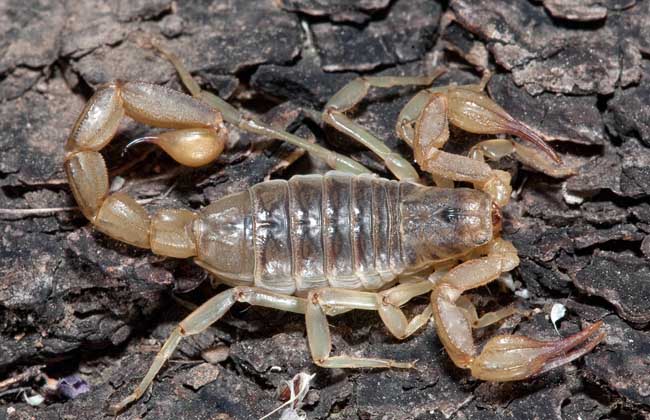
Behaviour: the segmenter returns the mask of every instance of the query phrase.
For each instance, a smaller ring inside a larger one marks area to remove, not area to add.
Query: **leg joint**
[[[246,286],[237,286],[232,289],[234,290],[233,291],[234,299],[239,302],[248,302],[250,295],[255,291],[251,288]]]
[[[316,305],[320,305],[320,291],[318,290],[316,291],[310,291],[308,294],[308,301],[313,304]]]
[[[381,305],[386,306],[395,306],[395,305],[391,300],[389,294],[385,292],[379,292],[380,300]]]
[[[182,321],[177,327],[178,331],[181,336],[185,336],[188,334],[183,326]]]
[[[335,105],[327,104],[323,112],[325,121],[331,124],[334,120],[333,114],[340,114],[343,112]]]

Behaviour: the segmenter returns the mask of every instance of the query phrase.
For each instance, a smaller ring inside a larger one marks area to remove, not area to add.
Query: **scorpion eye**
[[[446,224],[454,224],[459,220],[461,216],[461,212],[459,209],[445,206],[441,208],[434,212],[434,216],[440,221]]]
[[[442,213],[441,216],[446,222],[451,224],[455,223],[459,220],[461,216],[461,211],[460,213],[459,209],[453,208],[445,208]]]

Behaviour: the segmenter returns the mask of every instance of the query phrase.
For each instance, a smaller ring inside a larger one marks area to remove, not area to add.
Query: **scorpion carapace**
[[[304,314],[313,362],[324,367],[355,368],[411,368],[415,363],[387,359],[333,355],[327,318],[353,309],[376,310],[390,333],[403,340],[434,318],[438,335],[455,364],[469,369],[476,378],[497,381],[524,379],[566,363],[592,350],[604,337],[600,321],[568,338],[548,343],[510,334],[494,337],[479,351],[473,342],[472,329],[487,326],[517,311],[510,307],[480,317],[463,292],[486,284],[519,265],[515,246],[500,237],[501,215],[499,207],[509,200],[509,174],[491,169],[483,160],[485,156],[496,158],[512,153],[534,167],[555,176],[571,171],[547,160],[538,152],[503,139],[481,142],[467,158],[440,151],[448,135],[448,122],[479,132],[494,133],[493,104],[475,85],[464,88],[463,95],[486,109],[481,126],[456,115],[463,112],[452,87],[431,89],[415,96],[399,117],[398,132],[413,148],[422,168],[432,174],[438,185],[453,187],[453,180],[472,182],[477,189],[432,187],[419,184],[418,174],[408,161],[392,153],[376,137],[347,118],[343,112],[360,100],[370,86],[431,83],[433,78],[362,78],[345,86],[326,107],[324,119],[375,150],[400,181],[379,178],[355,161],[247,117],[219,98],[201,90],[177,58],[163,51],[176,67],[193,97],[152,84],[137,82],[115,82],[99,89],[84,108],[67,142],[65,166],[71,189],[84,215],[99,230],[116,239],[174,258],[192,258],[221,282],[233,286],[211,298],[179,323],[155,358],[147,374],[133,392],[112,409],[118,412],[141,397],[184,336],[197,334],[222,317],[236,301]],[[142,123],[175,130],[139,141],[156,143],[183,165],[200,166],[214,160],[224,148],[227,131],[225,124],[295,144],[325,160],[338,171],[322,175],[295,176],[289,180],[270,180],[221,199],[198,212],[186,210],[163,210],[150,217],[142,206],[124,193],[109,193],[108,173],[100,150],[111,141],[124,114]],[[431,292],[431,304],[409,321],[400,307],[414,297]]]

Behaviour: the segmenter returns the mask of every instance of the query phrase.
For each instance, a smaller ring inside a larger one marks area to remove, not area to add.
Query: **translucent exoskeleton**
[[[491,338],[480,351],[474,343],[471,330],[492,324],[514,313],[511,307],[480,316],[462,292],[489,283],[520,263],[514,245],[500,237],[501,207],[509,198],[509,175],[493,170],[482,160],[485,155],[496,158],[512,153],[539,170],[558,176],[565,172],[558,158],[535,131],[516,121],[481,92],[483,85],[435,88],[423,91],[407,104],[396,126],[401,137],[414,148],[419,167],[433,175],[439,187],[420,185],[418,173],[407,160],[393,153],[373,135],[343,114],[362,99],[370,86],[384,87],[407,84],[430,84],[435,77],[388,77],[357,79],[344,87],[326,106],[323,119],[373,149],[399,180],[381,179],[356,162],[293,135],[261,124],[210,93],[202,91],[174,55],[160,50],[177,68],[192,96],[143,82],[115,82],[98,89],[78,118],[66,145],[65,169],[75,198],[82,212],[95,227],[111,237],[167,257],[190,258],[231,288],[212,297],[180,322],[153,361],[152,366],[135,390],[112,408],[117,413],[141,397],[183,337],[199,333],[221,318],[236,301],[304,314],[311,356],[317,365],[334,368],[412,368],[414,362],[333,354],[327,317],[356,309],[377,311],[389,332],[403,340],[434,319],[439,337],[456,365],[470,369],[473,377],[493,381],[522,380],[571,361],[590,351],[605,337],[599,322],[569,337],[549,343],[511,334]],[[111,141],[123,116],[172,131],[139,140],[154,143],[183,165],[202,166],[214,160],[224,150],[228,122],[241,129],[290,142],[325,160],[336,170],[324,175],[304,175],[285,180],[268,181],[221,199],[197,212],[180,209],[163,210],[150,217],[142,206],[126,194],[109,192],[108,172],[100,150]],[[475,147],[470,157],[452,155],[439,150],[449,136],[448,123],[479,133],[509,133],[530,140],[543,151],[500,139],[484,142]],[[422,313],[408,320],[400,307],[414,297],[429,293],[432,301]],[[454,180],[472,182],[476,188],[451,188]]]

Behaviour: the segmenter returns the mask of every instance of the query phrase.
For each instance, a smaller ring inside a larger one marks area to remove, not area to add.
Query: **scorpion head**
[[[410,262],[416,266],[433,261],[451,258],[462,255],[491,241],[501,230],[501,210],[485,192],[466,188],[448,189],[421,187],[405,195],[401,204],[401,216],[402,248]]]

